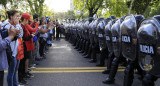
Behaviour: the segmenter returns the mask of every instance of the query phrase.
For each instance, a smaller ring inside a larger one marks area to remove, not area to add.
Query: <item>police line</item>
[[[146,18],[142,15],[137,15],[129,14],[131,15],[122,16],[121,18],[117,18],[113,16],[106,18],[96,18],[90,17],[90,18],[79,21],[66,22],[64,25],[65,25],[65,30],[66,40],[67,40],[75,46],[75,50],[76,49],[86,57],[92,59],[88,62],[95,62],[97,61],[96,57],[96,53],[100,51],[100,64],[96,66],[103,66],[105,63],[105,59],[107,59],[107,69],[102,73],[109,74],[108,78],[104,81],[103,82],[103,83],[108,84],[114,83],[115,79],[115,76],[118,69],[118,65],[123,61],[127,61],[127,64],[124,73],[124,79],[123,86],[131,86],[133,82],[134,74],[134,69],[137,69],[142,78],[143,86],[155,86],[154,82],[160,77],[160,58],[157,56],[160,56],[160,15],[155,16],[150,18]]]

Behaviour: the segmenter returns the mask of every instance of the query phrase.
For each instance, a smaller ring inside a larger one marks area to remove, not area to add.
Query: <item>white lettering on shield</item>
[[[104,36],[101,34],[99,34],[98,37],[100,37],[100,38]]]
[[[141,45],[140,46],[140,51],[144,53],[150,54],[154,54],[154,51],[153,46]]]
[[[112,42],[117,42],[117,38],[116,37],[112,37]]]
[[[110,41],[110,37],[108,36],[106,36],[106,40],[109,41]]]
[[[122,36],[122,42],[125,42],[130,43],[131,41],[130,37],[128,36]]]

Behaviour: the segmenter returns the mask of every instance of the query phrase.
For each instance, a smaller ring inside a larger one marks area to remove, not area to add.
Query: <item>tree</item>
[[[74,11],[70,10],[68,10],[67,13],[67,18],[71,19],[75,19],[76,17],[74,13]]]
[[[26,1],[30,4],[29,5],[31,11],[31,15],[32,14],[36,13],[40,15],[40,18],[42,16],[44,3],[45,0],[28,0]]]
[[[151,7],[155,4],[159,3],[159,0],[134,0],[132,8],[132,11],[136,14],[140,14],[145,15],[145,13],[146,13],[149,8],[150,10],[150,6]],[[130,6],[131,0],[127,1],[128,8]]]
[[[103,7],[103,1],[105,0],[88,0],[87,3],[87,5],[86,6],[89,11],[89,17],[91,17],[95,14],[96,14],[99,8]]]
[[[89,17],[93,17],[93,15],[97,13],[98,10],[104,6],[104,4],[103,6],[104,0],[74,0],[73,3],[75,7],[75,10],[82,10],[85,5],[85,7],[84,12],[88,12],[89,13]]]
[[[158,3],[153,5],[150,9],[151,10],[147,12],[149,12],[149,17],[151,17],[155,15],[159,15],[160,13],[160,2]]]
[[[53,10],[49,10],[49,7],[45,4],[43,8],[43,11],[42,16],[46,16],[47,15],[53,17],[54,13],[53,14]]]
[[[1,3],[2,7],[3,5],[6,10],[8,8],[6,6],[9,1],[7,0],[0,0],[0,5]]]
[[[120,17],[125,15],[129,13],[128,12],[129,8],[127,7],[126,2],[125,0],[105,0],[105,6],[106,12],[105,16],[108,17],[112,15],[117,16],[115,17]]]

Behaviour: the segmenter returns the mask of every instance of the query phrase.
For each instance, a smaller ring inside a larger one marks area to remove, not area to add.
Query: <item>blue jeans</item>
[[[19,60],[17,61],[16,57],[13,57],[12,61],[9,65],[8,71],[7,80],[8,86],[18,86],[17,75],[17,73],[16,73],[18,69],[19,65],[20,60],[19,62]]]

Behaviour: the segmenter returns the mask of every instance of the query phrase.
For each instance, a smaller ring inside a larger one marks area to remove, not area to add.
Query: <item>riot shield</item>
[[[126,16],[124,20],[120,26],[121,36],[122,50],[122,55],[126,58],[133,61],[134,60],[135,60],[137,53],[136,55],[137,43],[137,25],[136,20],[134,15],[129,15],[127,16]]]
[[[143,70],[148,72],[149,70],[150,72],[150,73],[158,77],[160,77],[160,67],[159,69],[160,63],[160,57],[159,59],[160,53],[160,32],[159,34],[160,30],[160,23],[157,18],[152,17],[154,18],[148,18],[142,21],[142,23],[141,23],[137,34],[138,42],[139,49],[138,52],[138,59],[140,66]]]
[[[120,25],[122,21],[122,19],[118,19],[112,26],[111,28],[112,40],[112,45],[114,54],[116,57],[120,57],[121,53],[121,38],[120,29]]]

